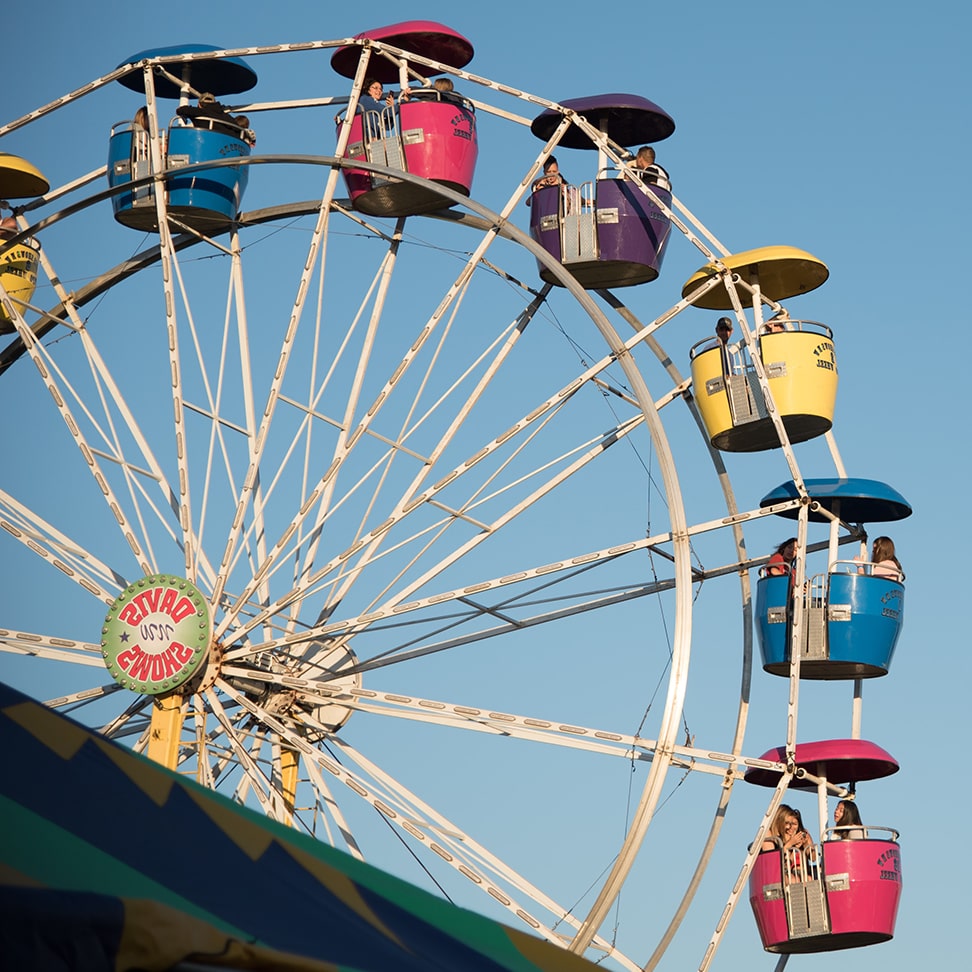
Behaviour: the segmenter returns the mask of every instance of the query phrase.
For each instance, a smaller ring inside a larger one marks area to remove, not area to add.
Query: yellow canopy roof
[[[0,198],[6,199],[34,197],[43,195],[49,190],[50,184],[44,175],[33,165],[23,158],[7,153],[0,153]]]
[[[791,246],[775,245],[750,250],[722,257],[721,262],[730,270],[752,285],[758,284],[762,293],[774,300],[780,301],[815,289],[825,282],[830,273],[825,264],[810,253]],[[731,310],[733,305],[724,284],[709,291],[695,303],[697,307],[714,310]],[[699,285],[720,271],[713,262],[695,272],[682,287],[682,298],[688,297]]]

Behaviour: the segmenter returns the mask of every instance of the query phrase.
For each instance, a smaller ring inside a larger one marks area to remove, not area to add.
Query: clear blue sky
[[[961,773],[953,779],[954,750],[968,735],[969,634],[960,571],[946,562],[952,535],[959,557],[970,537],[962,497],[970,471],[965,352],[971,316],[961,296],[969,206],[958,169],[969,143],[968,41],[972,20],[967,4],[955,2],[791,5],[761,0],[735,7],[717,3],[603,6],[426,3],[409,9],[379,0],[358,12],[353,5],[217,3],[172,11],[101,0],[72,5],[60,0],[47,10],[45,29],[27,31],[25,18],[16,18],[5,54],[7,84],[0,121],[9,121],[104,74],[137,50],[181,43],[211,43],[229,48],[337,38],[389,23],[418,17],[443,21],[471,39],[477,52],[469,70],[553,100],[627,91],[653,99],[676,120],[676,132],[657,149],[682,202],[733,252],[781,242],[804,248],[828,263],[829,282],[791,310],[835,328],[841,380],[835,432],[849,474],[886,481],[909,499],[915,514],[892,531],[908,576],[905,629],[890,677],[865,685],[864,736],[888,749],[901,763],[900,774],[860,792],[866,817],[900,829],[906,883],[894,942],[835,956],[794,958],[790,969],[853,962],[858,971],[894,972],[956,963],[967,894],[936,817],[952,818],[972,792]],[[762,794],[736,797],[723,844],[696,909],[662,968],[695,968],[755,827]],[[119,92],[115,118],[93,111],[75,131],[10,135],[0,149],[30,157],[58,184],[103,164],[109,126],[124,116],[130,93]],[[755,676],[752,726],[745,749],[756,755],[784,741],[785,685],[760,673]],[[849,735],[849,685],[810,688],[800,704],[805,738]],[[667,915],[678,893],[649,837],[644,854],[650,871],[624,901],[628,923]],[[701,261],[683,240],[673,240],[662,279],[629,298],[648,319],[675,301],[682,283]],[[744,900],[714,968],[771,968],[776,959],[762,952]],[[497,209],[512,191],[504,149],[482,142],[474,196]],[[569,804],[552,813],[560,856],[570,860],[604,821],[624,817],[625,804],[604,807],[604,818],[572,819]],[[689,716],[737,687],[715,679],[700,646],[693,659]],[[783,481],[781,468],[733,457],[728,466],[750,499]],[[715,787],[692,780],[679,798],[701,834]],[[298,98],[342,93],[342,80],[303,72],[294,75]],[[702,614],[696,633],[703,645],[725,627],[739,620]],[[686,345],[711,330],[712,314],[690,310]],[[578,182],[589,160],[565,149],[560,166]],[[482,766],[483,785],[503,786],[503,765]],[[627,676],[609,665],[597,671],[606,689]],[[5,396],[6,423],[27,421]],[[789,532],[783,527],[755,535],[766,545]],[[684,483],[710,473],[687,466],[678,470]],[[498,822],[515,831],[518,816],[504,812]],[[541,860],[555,882],[561,861]],[[592,648],[615,632],[591,631]],[[583,772],[569,784],[583,790]]]

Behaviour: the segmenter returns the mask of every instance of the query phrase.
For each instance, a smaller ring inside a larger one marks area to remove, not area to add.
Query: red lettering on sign
[[[136,645],[119,653],[117,660],[119,667],[135,680],[159,682],[176,675],[191,661],[193,654],[192,649],[178,642],[172,642],[168,648],[157,654],[151,654],[144,651],[140,646]]]
[[[158,604],[162,588],[152,588],[141,592],[133,598],[133,603],[137,604],[143,613],[143,617],[155,612],[158,608]]]
[[[171,588],[166,588],[159,609],[171,617],[174,605],[178,595],[176,591]]]
[[[146,681],[150,679],[152,659],[153,656],[146,653],[139,647],[135,646],[134,650],[138,651],[138,655],[129,669],[129,675],[134,679],[141,681]]]
[[[120,652],[117,658],[117,663],[122,670],[128,672],[130,666],[138,657],[141,649],[136,648],[130,648]]]
[[[139,593],[119,612],[119,619],[129,625],[136,626],[152,613],[165,612],[176,624],[196,613],[196,608],[191,599],[184,595],[180,595],[174,588],[156,587]]]
[[[195,613],[195,607],[192,601],[187,597],[183,596],[170,612],[170,616],[174,622],[179,623],[179,622]]]
[[[161,682],[165,676],[164,654],[162,655],[156,655],[152,657],[151,674],[151,680],[154,682]]]
[[[140,609],[134,602],[131,602],[123,608],[119,614],[119,619],[124,622],[132,626],[135,626],[140,623],[144,616]]]

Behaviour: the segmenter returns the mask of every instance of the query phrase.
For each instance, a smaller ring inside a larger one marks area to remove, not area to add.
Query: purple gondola
[[[670,220],[665,211],[671,204],[671,186],[663,175],[641,181],[607,167],[607,156],[578,125],[570,125],[558,145],[598,151],[599,160],[596,178],[576,186],[549,186],[535,191],[530,200],[532,237],[571,272],[585,289],[625,287],[657,279],[670,235]],[[648,144],[667,138],[675,130],[675,122],[663,109],[644,98],[629,94],[606,94],[562,102],[564,108],[571,109],[620,146]],[[531,129],[538,138],[548,141],[564,118],[560,111],[549,108],[532,121]],[[547,283],[559,284],[555,276],[539,263],[540,277]]]

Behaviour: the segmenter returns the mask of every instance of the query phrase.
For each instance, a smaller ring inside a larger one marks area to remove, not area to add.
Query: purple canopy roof
[[[613,93],[568,100],[560,104],[573,110],[597,128],[606,127],[608,136],[620,145],[627,146],[660,141],[670,136],[675,131],[675,122],[663,109],[645,98],[630,94]],[[546,142],[562,120],[561,112],[548,108],[533,120],[530,131]],[[586,134],[573,124],[559,144],[569,148],[592,149],[596,147]]]
[[[467,38],[450,28],[438,22],[422,20],[413,20],[365,31],[356,35],[356,39],[369,38],[442,63],[455,68],[463,68],[473,57],[473,46]],[[344,77],[354,78],[362,48],[354,44],[337,48],[331,59],[332,68]],[[383,57],[372,57],[369,62],[368,75],[384,83],[398,82],[398,68]],[[441,72],[431,71],[427,73],[433,75]]]

